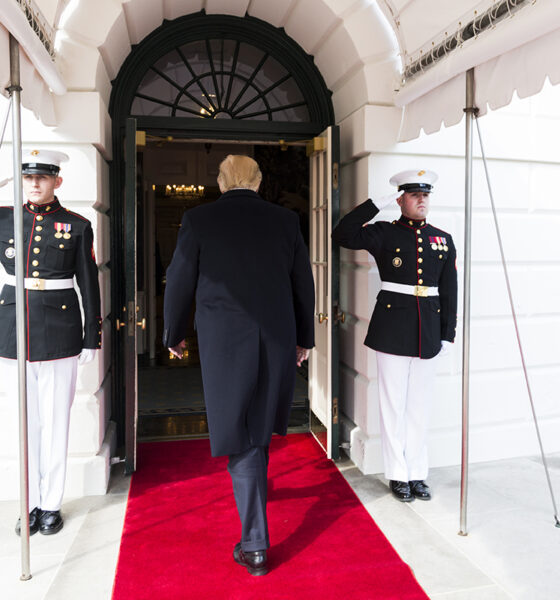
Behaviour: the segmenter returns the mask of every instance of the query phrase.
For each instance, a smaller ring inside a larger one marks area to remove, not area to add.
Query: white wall
[[[108,484],[111,456],[115,451],[115,427],[109,420],[111,405],[111,383],[108,373],[110,358],[110,323],[106,318],[110,311],[110,273],[106,265],[110,255],[109,219],[105,213],[109,200],[108,165],[87,135],[80,137],[77,133],[70,139],[58,128],[47,128],[37,121],[31,112],[22,110],[22,137],[26,147],[52,148],[66,152],[71,160],[60,170],[64,182],[56,194],[64,206],[81,214],[92,222],[95,238],[95,251],[99,269],[99,277],[102,294],[103,345],[93,362],[79,367],[76,393],[71,416],[66,497],[105,493]],[[0,500],[17,498],[19,493],[18,399],[8,398],[0,382],[0,495]],[[0,149],[0,180],[12,175],[12,156],[11,129],[9,126],[4,143]],[[0,189],[0,205],[13,205],[13,185],[11,183]],[[0,96],[0,114],[4,114],[7,101]],[[83,119],[87,117],[87,107],[84,107]]]
[[[560,218],[560,195],[556,189],[560,170],[560,87],[547,86],[539,96],[524,100],[515,99],[511,105],[482,118],[480,123],[504,245],[535,406],[547,452],[560,451],[560,407],[556,382],[560,375],[560,246],[557,241]],[[367,107],[341,124],[346,163],[342,171],[342,215],[367,197],[377,197],[391,191],[387,181],[392,174],[406,168],[433,169],[441,175],[432,198],[430,221],[453,235],[458,251],[459,287],[459,312],[458,337],[450,355],[440,359],[430,434],[430,457],[432,467],[460,463],[461,437],[462,314],[464,234],[464,124],[402,144],[386,142],[396,132],[391,108]],[[475,462],[539,453],[516,340],[479,148],[476,140],[473,179],[470,414],[471,428],[470,459]],[[352,442],[351,456],[365,473],[382,472],[374,352],[362,345],[379,286],[379,277],[373,261],[365,252],[341,251],[341,308],[351,315],[342,329],[341,403],[347,418],[345,435]],[[389,221],[399,213],[395,209],[382,211],[380,218]]]

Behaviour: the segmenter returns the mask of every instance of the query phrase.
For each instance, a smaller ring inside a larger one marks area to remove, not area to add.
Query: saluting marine
[[[343,218],[333,232],[333,241],[346,248],[367,250],[375,258],[381,280],[381,287],[364,344],[376,351],[381,421],[381,436],[385,473],[393,493],[400,501],[429,500],[432,493],[425,482],[428,472],[426,435],[430,403],[435,382],[436,356],[454,341],[457,317],[457,288],[456,251],[451,235],[427,223],[430,194],[437,176],[434,172],[409,170],[394,175],[389,182],[398,187],[398,192],[375,201],[368,200],[358,206]],[[384,207],[396,200],[401,209],[401,217],[391,223],[382,221],[366,225]]]
[[[43,150],[33,150],[22,157],[23,190],[28,200],[23,209],[26,328],[27,338],[27,379],[30,533],[55,534],[63,527],[60,509],[64,490],[70,411],[75,392],[77,365],[89,362],[101,346],[101,317],[98,273],[93,246],[93,234],[90,222],[81,216],[62,207],[54,193],[63,184],[59,172],[61,162],[69,159],[65,153]],[[6,374],[5,382],[10,388],[8,398],[17,403],[17,360],[16,341],[15,256],[13,207],[0,207],[0,260],[7,274],[0,299],[0,362]],[[84,317],[83,324],[78,296],[74,287],[74,277],[80,291]],[[19,520],[15,532],[20,533]]]

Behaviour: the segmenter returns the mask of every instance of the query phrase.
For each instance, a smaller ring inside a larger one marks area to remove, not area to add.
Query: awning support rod
[[[476,120],[477,130],[479,139],[480,147],[487,183],[497,237],[510,305],[515,330],[529,399],[541,455],[551,497],[554,513],[555,526],[560,528],[560,522],[558,516],[558,511],[548,466],[547,460],[545,454],[531,389],[518,325],[517,318],[503,246],[490,179],[479,123],[477,118]]]
[[[28,461],[27,397],[26,382],[26,361],[27,351],[25,331],[24,264],[23,212],[21,173],[21,99],[19,46],[17,40],[10,34],[9,38],[10,56],[10,84],[8,88],[12,103],[13,157],[14,205],[15,270],[16,278],[16,314],[19,414],[20,487],[21,549],[21,580],[29,580],[32,576],[30,570],[29,510]]]
[[[471,239],[472,217],[472,158],[473,116],[479,111],[474,105],[474,69],[469,69],[466,73],[466,106],[464,110],[466,114],[465,163],[465,212],[464,235],[464,279],[463,302],[463,355],[462,378],[462,437],[461,470],[460,513],[460,528],[459,535],[467,536],[467,523],[468,461],[469,437],[469,394],[470,372],[470,308],[471,286]]]

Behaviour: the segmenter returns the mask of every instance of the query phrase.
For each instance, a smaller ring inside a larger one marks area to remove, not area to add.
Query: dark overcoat
[[[285,435],[295,384],[296,344],[309,349],[314,346],[314,287],[308,252],[302,238],[297,214],[265,201],[255,192],[243,189],[226,192],[215,202],[189,210],[184,215],[172,261],[168,269],[164,303],[164,345],[172,348],[185,338],[191,305],[196,298],[195,317],[212,454],[216,456],[240,453],[252,446],[268,446],[273,432]]]
[[[442,340],[454,342],[457,317],[457,286],[456,251],[451,235],[429,224],[425,220],[415,221],[402,216],[393,222],[380,221],[366,225],[379,211],[371,200],[367,200],[345,216],[333,231],[333,240],[341,246],[351,249],[366,249],[375,259],[381,280],[414,286],[438,287],[438,295],[423,297],[383,290],[379,292],[364,344],[371,348],[385,353],[430,359],[440,352]]]
[[[52,203],[38,205],[28,202],[23,208],[24,250],[25,277],[31,279],[76,279],[82,297],[83,321],[78,296],[74,288],[59,290],[25,290],[27,322],[28,361],[43,361],[76,356],[85,348],[98,349],[101,345],[101,317],[98,271],[93,249],[93,234],[90,222],[80,215],[63,208],[56,197]],[[0,357],[16,359],[16,319],[15,286],[5,284],[0,293]],[[0,207],[0,260],[6,272],[12,276],[15,272],[15,255],[13,207]]]

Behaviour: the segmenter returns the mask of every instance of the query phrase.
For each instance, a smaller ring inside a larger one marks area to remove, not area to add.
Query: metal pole
[[[21,580],[29,580],[32,576],[30,570],[29,515],[28,454],[26,367],[27,348],[26,343],[24,281],[23,197],[21,179],[21,99],[19,49],[16,39],[10,34],[10,76],[11,84],[8,89],[12,98],[13,159],[14,201],[14,235],[16,256],[15,261],[16,287],[16,319],[19,405],[20,495],[21,541],[21,559],[22,569]]]
[[[471,285],[471,238],[472,216],[472,157],[473,115],[477,110],[474,105],[474,69],[469,69],[466,73],[466,131],[465,164],[465,213],[464,236],[464,279],[463,302],[463,355],[462,378],[462,436],[461,469],[460,526],[459,535],[467,536],[467,503],[468,481],[469,418],[469,387],[470,365],[470,307]]]

